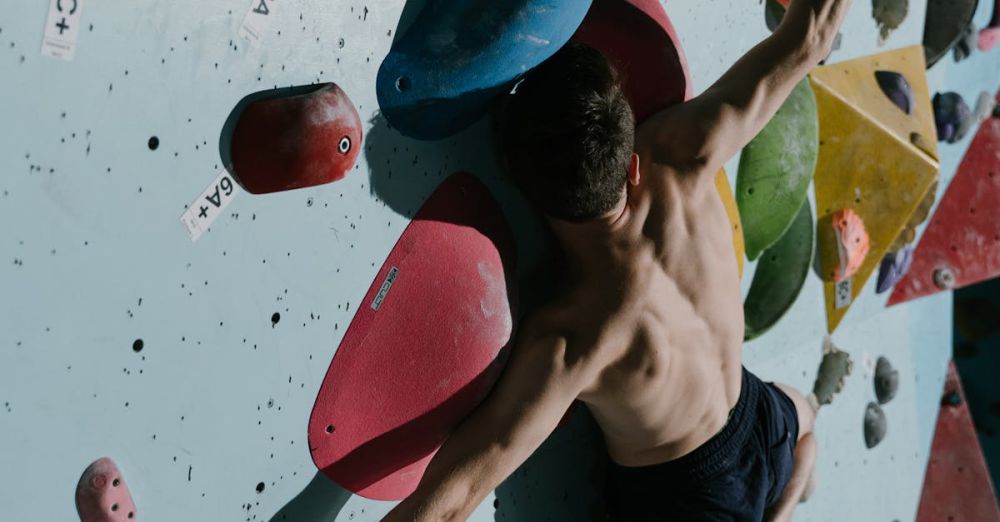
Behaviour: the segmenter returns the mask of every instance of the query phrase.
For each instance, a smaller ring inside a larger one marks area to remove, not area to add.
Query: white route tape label
[[[69,61],[73,60],[80,27],[83,0],[50,0],[50,7],[48,12],[41,51],[41,55]]]
[[[270,22],[272,17],[272,10],[275,0],[252,0],[250,8],[242,23],[239,32],[240,36],[254,44],[259,43],[265,33],[270,26]]]
[[[852,286],[852,278],[848,278],[836,284],[835,289],[835,308],[839,310],[850,305],[852,301],[852,295],[853,291]]]
[[[233,180],[231,176],[227,171],[223,170],[209,186],[188,208],[181,217],[181,221],[191,238],[192,242],[197,241],[242,189]]]

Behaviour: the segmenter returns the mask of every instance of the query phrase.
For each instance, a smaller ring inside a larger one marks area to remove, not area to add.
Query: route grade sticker
[[[41,51],[41,55],[69,61],[73,60],[80,27],[83,0],[51,0],[46,23]]]
[[[250,8],[242,23],[239,32],[240,36],[254,44],[259,43],[265,33],[270,26],[272,15],[273,4],[277,0],[252,0]]]
[[[852,278],[848,278],[836,284],[835,289],[835,308],[839,310],[846,307],[851,304],[853,291],[852,286]]]
[[[198,240],[235,197],[242,190],[227,171],[223,170],[209,186],[188,208],[181,217],[181,221],[193,242]]]

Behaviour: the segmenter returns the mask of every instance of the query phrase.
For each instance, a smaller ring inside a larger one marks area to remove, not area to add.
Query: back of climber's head
[[[604,215],[615,207],[624,195],[634,142],[634,117],[613,70],[600,52],[584,44],[570,43],[526,76],[516,88],[502,114],[501,138],[504,158],[511,177],[529,200],[548,216],[567,221],[585,221]]]

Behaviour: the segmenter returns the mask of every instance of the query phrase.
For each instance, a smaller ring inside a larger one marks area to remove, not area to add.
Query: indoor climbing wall
[[[0,17],[0,400],[0,467],[10,470],[0,484],[1,518],[15,520],[73,520],[73,491],[85,468],[100,457],[110,456],[124,475],[141,520],[379,520],[394,504],[354,496],[316,472],[306,434],[310,413],[336,348],[388,253],[423,202],[450,173],[467,170],[483,180],[499,202],[517,238],[520,276],[530,272],[543,242],[538,225],[494,165],[490,125],[483,121],[446,140],[425,142],[404,138],[381,118],[375,92],[376,74],[393,41],[422,2],[330,0],[120,2],[13,0]],[[885,520],[914,518],[951,343],[950,294],[940,294],[889,309],[868,282],[833,335],[834,344],[851,353],[856,365],[843,393],[818,419],[819,491],[797,514],[797,520]],[[334,82],[347,94],[359,114],[364,138],[356,163],[340,182],[259,196],[242,190],[225,175],[226,121],[243,98],[262,90]],[[579,408],[568,427],[557,432],[477,509],[471,520],[597,520],[604,459],[600,437],[585,410]],[[758,0],[728,0],[724,10],[697,0],[669,0],[664,4],[685,48],[696,94],[704,90],[740,55],[769,33]],[[745,349],[747,365],[763,377],[811,389],[827,329],[821,280],[811,273],[789,315]],[[857,1],[844,27],[841,47],[829,59],[836,62],[917,44],[923,32],[925,1],[910,1],[907,19],[881,39],[867,2]],[[957,66],[947,57],[927,73],[931,91],[957,90],[972,100],[981,89],[995,92],[1000,65],[997,55],[979,53]],[[890,425],[884,442],[866,450],[861,425],[867,402],[874,400],[872,373],[877,357],[887,356],[900,372],[899,393],[884,409]],[[940,197],[963,155],[972,134],[954,145],[941,145]],[[194,242],[181,217],[197,218],[207,197],[215,219]],[[981,27],[990,19],[991,6],[981,5],[975,19]],[[743,285],[748,289],[755,267],[748,262]],[[738,158],[726,167],[734,186]]]

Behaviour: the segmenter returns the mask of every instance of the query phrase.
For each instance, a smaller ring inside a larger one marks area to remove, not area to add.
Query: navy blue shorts
[[[608,482],[608,519],[616,522],[673,521],[761,521],[766,509],[778,501],[789,480],[794,466],[794,452],[799,430],[796,407],[790,398],[774,385],[763,382],[744,368],[739,399],[722,431],[694,451],[677,459],[660,464],[640,467],[628,467],[610,463]]]

